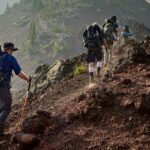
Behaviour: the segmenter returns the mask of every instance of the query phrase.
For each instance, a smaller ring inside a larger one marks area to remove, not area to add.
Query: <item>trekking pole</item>
[[[23,122],[23,119],[26,113],[28,105],[29,105],[29,100],[28,102],[29,98],[30,91],[31,85],[31,80],[28,85],[28,87],[25,97],[25,99],[22,104],[21,109],[21,114],[19,120],[19,121],[16,126],[16,131],[19,131]]]
[[[28,87],[28,89],[26,95],[26,100],[28,100],[30,91],[31,86],[31,82],[29,82]]]

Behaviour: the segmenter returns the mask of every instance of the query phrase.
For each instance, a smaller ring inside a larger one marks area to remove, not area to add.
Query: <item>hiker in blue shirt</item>
[[[22,79],[30,83],[31,81],[31,77],[27,76],[21,69],[21,68],[16,59],[12,54],[15,51],[19,49],[15,48],[13,43],[9,42],[8,43],[4,43],[4,52],[0,51],[0,136],[1,138],[4,134],[4,128],[5,122],[11,111],[12,98],[10,90],[11,86],[11,83],[12,71],[14,71],[16,75],[20,77]]]
[[[129,25],[124,25],[123,29],[121,35],[122,33],[123,43],[124,44],[126,44],[133,35],[132,31],[131,33],[130,30]]]

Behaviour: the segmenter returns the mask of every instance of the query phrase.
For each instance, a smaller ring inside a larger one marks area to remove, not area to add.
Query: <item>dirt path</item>
[[[75,99],[80,95],[88,90],[89,90],[89,83],[88,76],[87,74],[83,74],[67,81],[65,81],[47,89],[43,95],[39,97],[38,98],[38,104],[37,101],[33,102],[31,108],[31,113],[33,109],[34,110],[38,110],[34,108],[39,108],[37,109],[53,112],[51,113],[56,114],[62,110],[63,110]]]

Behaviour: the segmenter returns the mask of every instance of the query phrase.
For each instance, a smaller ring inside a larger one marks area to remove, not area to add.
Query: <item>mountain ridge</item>
[[[125,20],[139,20],[132,24],[136,25],[139,22],[140,25],[136,27],[138,28],[132,27],[132,29],[139,30],[140,28],[144,28],[148,35],[148,28],[146,27],[150,25],[149,18],[149,13],[150,7],[147,3],[142,0],[139,0],[135,2],[126,0],[122,2],[118,0],[108,1],[110,0],[102,1],[94,0],[93,2],[84,0],[80,1],[76,0],[70,1],[66,0],[53,1],[41,0],[36,1],[34,0],[29,1],[27,0],[22,0],[21,2],[13,6],[9,11],[2,15],[0,15],[0,32],[1,34],[0,39],[1,43],[7,41],[11,41],[15,43],[20,50],[16,54],[19,60],[25,71],[31,72],[32,74],[36,67],[42,63],[46,63],[51,64],[54,60],[60,59],[69,58],[85,52],[85,50],[82,46],[82,35],[83,29],[86,25],[96,21],[102,25],[105,18],[115,14],[118,16],[120,27],[122,27],[124,23],[129,23]],[[21,84],[17,84],[15,79],[15,88],[19,88]],[[145,32],[140,31],[142,39],[145,35]],[[42,7],[37,11],[41,3],[43,3]],[[143,22],[147,25],[142,27]]]

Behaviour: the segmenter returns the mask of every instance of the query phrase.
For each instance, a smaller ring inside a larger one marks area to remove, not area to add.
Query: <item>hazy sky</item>
[[[20,0],[0,0],[0,14],[4,12],[6,8],[7,4],[7,3],[11,6],[15,3],[19,1]]]
[[[146,0],[146,1],[150,3],[150,0]]]

